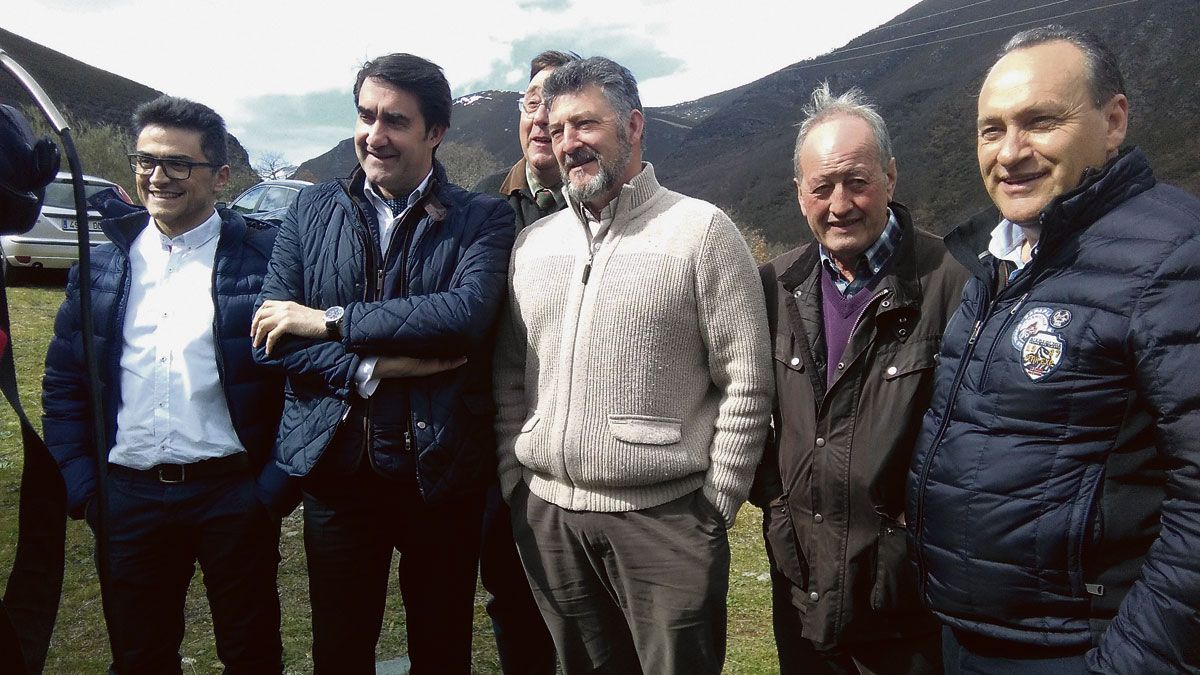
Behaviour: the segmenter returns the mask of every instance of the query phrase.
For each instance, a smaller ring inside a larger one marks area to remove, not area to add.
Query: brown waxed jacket
[[[832,381],[826,382],[826,347],[823,330],[819,249],[814,242],[793,250],[761,267],[770,324],[777,390],[772,430],[750,499],[764,509],[764,524],[777,608],[789,606],[797,613],[804,636],[821,648],[868,640],[926,633],[937,628],[932,617],[920,605],[908,556],[903,517],[906,473],[922,418],[931,398],[934,364],[945,325],[957,307],[969,274],[948,254],[939,237],[914,228],[905,206],[889,203],[904,234],[880,282],[867,291],[873,296],[857,323]]]

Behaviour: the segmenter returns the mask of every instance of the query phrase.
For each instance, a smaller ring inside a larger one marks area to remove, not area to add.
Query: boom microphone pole
[[[18,400],[9,397],[22,420],[25,451],[19,518],[19,538],[16,559],[5,589],[4,604],[8,615],[0,620],[9,620],[20,646],[26,672],[39,673],[43,668],[60,600],[64,565],[65,519],[65,489],[56,463],[25,417]],[[0,63],[30,94],[61,140],[71,173],[77,221],[78,269],[82,331],[97,469],[96,495],[98,510],[96,529],[97,561],[103,599],[109,568],[107,525],[108,503],[106,487],[107,465],[107,439],[93,329],[90,260],[90,237],[82,169],[67,122],[42,88],[24,68],[0,47]],[[54,494],[40,497],[32,487],[57,486],[57,509],[53,508]],[[102,602],[107,625],[111,625],[108,602]],[[3,319],[7,320],[7,306],[5,302]],[[44,452],[35,451],[38,443]],[[52,508],[45,508],[48,500]]]

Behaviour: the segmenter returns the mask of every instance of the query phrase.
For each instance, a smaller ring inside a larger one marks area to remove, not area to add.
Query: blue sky
[[[239,0],[181,3],[150,0],[22,0],[22,13],[5,16],[4,28],[87,63],[175,95],[192,98],[217,108],[254,159],[266,153],[279,153],[295,164],[324,152],[352,133],[353,105],[350,92],[355,73],[364,60],[383,53],[406,51],[429,58],[444,68],[456,97],[487,89],[523,90],[530,57],[547,48],[571,49],[585,56],[605,55],[629,67],[638,78],[643,102],[650,106],[668,105],[723,91],[754,80],[790,64],[828,52],[915,5],[915,0],[861,1],[852,4],[806,0],[740,2],[705,0],[499,0],[404,3],[363,0],[338,4],[305,0],[287,3]]]

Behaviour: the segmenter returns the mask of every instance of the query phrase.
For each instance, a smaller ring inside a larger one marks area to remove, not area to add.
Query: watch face
[[[332,322],[340,320],[344,313],[344,308],[340,306],[331,306],[325,312],[324,317],[327,322]]]

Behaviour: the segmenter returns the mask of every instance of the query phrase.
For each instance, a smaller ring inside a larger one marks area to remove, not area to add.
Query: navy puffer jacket
[[[298,490],[270,460],[282,402],[282,377],[253,363],[249,332],[254,303],[263,279],[277,229],[256,223],[251,226],[237,213],[222,209],[220,238],[215,256],[213,289],[215,305],[214,325],[219,371],[234,429],[258,471],[258,498],[278,516],[286,515],[298,501]],[[72,267],[64,301],[56,317],[53,337],[48,348],[43,386],[43,425],[46,442],[60,466],[67,489],[69,512],[78,519],[95,490],[97,470],[82,339],[78,267]],[[148,222],[147,212],[139,211],[101,224],[110,242],[91,250],[91,271],[95,348],[101,361],[99,369],[109,450],[115,442],[117,413],[120,396],[120,364],[126,304],[130,288],[129,247]]]
[[[1037,256],[1006,286],[997,283],[995,260],[978,254],[995,218],[961,228],[946,238],[947,247],[975,274],[943,339],[932,406],[925,418],[910,476],[907,506],[925,601],[944,623],[970,633],[1035,645],[1096,645],[1087,656],[1090,669],[1114,673],[1169,673],[1200,670],[1200,378],[1200,199],[1156,181],[1144,154],[1132,149],[1111,160],[1100,173],[1045,207]]]
[[[286,372],[285,406],[276,447],[277,462],[293,476],[307,475],[319,461],[352,466],[365,449],[376,471],[396,477],[414,464],[418,487],[427,501],[480,489],[495,480],[495,446],[492,434],[491,355],[495,320],[504,298],[508,262],[514,237],[511,208],[498,198],[467,191],[446,181],[445,169],[435,162],[433,182],[424,199],[413,207],[413,222],[397,225],[385,259],[373,225],[374,209],[363,195],[364,176],[359,169],[349,181],[331,181],[303,189],[282,224],[260,300],[289,300],[322,310],[335,305],[346,308],[342,341],[283,338],[268,357],[260,346],[254,356],[261,362],[277,365]],[[422,357],[468,357],[466,366],[427,377],[384,380],[366,402],[355,396],[354,374],[363,357],[382,355]],[[340,427],[352,425],[338,435],[337,447],[330,447]]]

